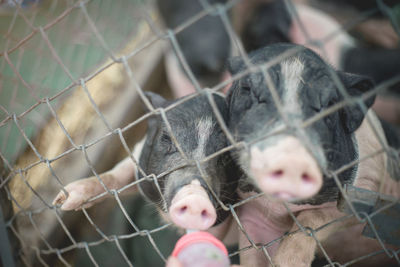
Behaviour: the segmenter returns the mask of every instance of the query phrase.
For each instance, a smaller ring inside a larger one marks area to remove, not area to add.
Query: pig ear
[[[339,73],[339,76],[344,84],[348,93],[352,97],[360,97],[364,94],[373,89],[374,85],[373,80],[365,76],[358,75],[346,73]],[[341,113],[343,123],[347,132],[351,133],[358,129],[364,119],[365,113],[359,103],[355,103],[345,107]],[[375,100],[375,95],[362,100],[368,110],[372,106]]]
[[[233,57],[229,59],[228,60],[227,65],[229,72],[233,75],[234,75],[240,72],[241,68],[244,63],[242,58],[239,56],[235,56],[237,57]]]
[[[157,134],[159,130],[157,125],[156,118],[152,117],[148,119],[148,126],[146,134],[146,139],[143,145],[141,153],[139,159],[139,165],[145,173],[146,175],[150,175],[151,173],[149,169],[150,156],[154,150],[155,143]],[[161,201],[162,199],[158,190],[156,186],[153,181],[142,181],[139,185],[140,190],[147,198],[156,203]],[[138,175],[138,180],[143,177],[141,173],[137,171]]]
[[[144,93],[149,100],[155,109],[156,108],[163,107],[167,100],[160,95],[152,92],[146,91]]]
[[[153,151],[153,147],[155,143],[156,139],[156,136],[159,130],[159,124],[160,126],[159,120],[156,115],[154,116],[150,116],[147,120],[147,125],[146,138],[141,151],[139,159],[139,164],[142,169],[147,173],[148,169],[148,164],[151,152]]]
[[[148,118],[147,119],[147,126],[146,139],[142,149],[142,151],[140,155],[139,164],[143,170],[147,171],[147,167],[148,159],[152,150],[153,144],[155,140],[155,137],[158,131],[159,123],[158,116],[160,115],[153,115]],[[160,107],[168,100],[166,100],[161,96],[155,93],[151,92],[144,92],[145,96],[149,99],[150,103],[156,108]],[[144,108],[148,111],[146,107]]]

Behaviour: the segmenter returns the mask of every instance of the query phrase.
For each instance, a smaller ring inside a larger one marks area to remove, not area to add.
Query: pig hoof
[[[67,197],[63,191],[61,191],[61,193],[60,191],[54,200],[53,200],[52,204],[56,206],[63,205],[65,202],[67,198]]]
[[[84,200],[74,194],[74,192],[70,193],[69,193],[68,197],[62,190],[56,197],[53,202],[53,206],[54,205],[65,211],[74,210],[78,210],[82,208],[81,206],[84,201]]]

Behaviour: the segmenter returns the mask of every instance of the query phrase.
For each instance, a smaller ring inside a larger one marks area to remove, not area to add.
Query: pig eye
[[[327,115],[324,119],[325,124],[330,128],[336,127],[335,126],[335,112],[332,113]],[[323,109],[327,109],[336,104],[336,100],[334,98],[330,98],[328,102],[327,100],[326,108]]]
[[[330,161],[330,162],[334,161],[335,157],[334,153],[333,152],[329,152],[327,155],[328,161]]]
[[[240,80],[240,87],[242,90],[243,91],[247,93],[248,94],[250,93],[251,89],[251,83],[249,78],[244,78]]]
[[[245,84],[241,84],[241,91],[247,95],[249,95],[251,91],[251,87],[249,85]]]
[[[171,154],[176,152],[177,151],[176,147],[172,141],[168,133],[163,133],[161,137],[161,143],[163,144],[164,150],[166,153],[167,154]]]
[[[176,152],[177,150],[174,144],[172,142],[171,144],[167,146],[166,153],[168,154],[172,154]]]
[[[324,122],[328,128],[333,129],[338,126],[337,125],[338,121],[339,121],[338,114],[337,112],[332,112],[334,113],[329,114],[325,117],[323,119]]]
[[[332,91],[328,93],[330,94],[325,94],[322,96],[321,97],[321,103],[324,108],[328,108],[334,105],[339,101],[337,95]]]
[[[329,128],[332,128],[333,126],[333,118],[332,120],[331,116],[328,116],[324,118],[324,120],[326,124]]]
[[[328,108],[334,105],[336,102],[334,99],[330,99],[332,100],[329,100],[327,106]]]
[[[242,88],[241,86],[242,90],[247,91],[245,92],[250,92],[251,88],[250,90],[250,86],[242,86]]]
[[[266,94],[254,94],[254,96],[257,100],[258,103],[264,103],[266,104],[268,100],[268,98]]]

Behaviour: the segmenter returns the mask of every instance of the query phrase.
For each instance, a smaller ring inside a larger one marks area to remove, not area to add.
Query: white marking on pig
[[[286,60],[281,63],[281,73],[283,78],[284,84],[284,92],[282,98],[283,106],[283,110],[286,114],[291,115],[291,119],[290,123],[295,124],[300,123],[305,120],[303,112],[301,108],[299,97],[301,84],[304,84],[302,77],[303,72],[305,67],[302,59],[298,57],[291,58],[293,59]],[[318,161],[319,165],[323,168],[327,167],[326,166],[326,160],[323,151],[317,138],[309,139],[309,134],[305,132],[303,128],[299,127],[297,130],[298,137],[305,142],[307,142],[306,146],[313,155]]]
[[[280,63],[281,69],[281,73],[283,82],[284,90],[282,97],[281,102],[283,106],[283,110],[285,114],[290,114],[301,115],[302,113],[298,98],[299,90],[300,83],[303,82],[301,75],[302,75],[304,69],[304,65],[299,58],[295,57],[284,61]],[[273,136],[268,138],[267,142],[266,144],[265,140],[259,143],[261,149],[263,149],[270,144],[275,143],[282,138],[278,136]],[[276,122],[271,125],[269,125],[267,130],[272,132],[284,126],[284,120],[276,120]],[[299,119],[303,119],[300,116]]]
[[[301,110],[298,99],[299,87],[302,80],[301,76],[305,67],[299,58],[295,57],[294,59],[286,60],[281,63],[281,73],[283,77],[284,85],[284,90],[282,102],[283,102],[284,111],[290,113],[301,114]]]
[[[197,124],[196,127],[197,131],[198,145],[195,151],[194,152],[195,158],[199,158],[200,159],[205,157],[205,150],[206,144],[211,134],[214,124],[211,118],[209,117],[204,117],[206,118],[202,118]]]

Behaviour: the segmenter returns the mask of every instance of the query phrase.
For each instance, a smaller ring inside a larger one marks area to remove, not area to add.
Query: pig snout
[[[188,185],[186,185],[179,190],[171,201],[171,205],[169,209],[169,214],[172,221],[176,225],[185,229],[206,230],[214,225],[217,217],[215,209],[209,198],[207,193],[197,180]]]
[[[289,201],[308,198],[318,193],[322,185],[323,180],[321,172],[315,160],[301,143],[299,140],[293,137],[286,137],[274,145],[268,147],[262,151],[257,147],[253,147],[251,150],[250,172],[255,179],[258,186],[262,191],[279,199]]]

